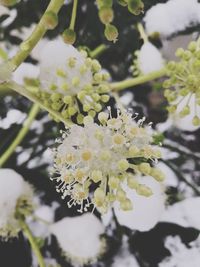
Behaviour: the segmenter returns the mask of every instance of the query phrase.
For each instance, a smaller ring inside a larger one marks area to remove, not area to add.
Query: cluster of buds
[[[106,212],[113,202],[118,201],[121,209],[125,211],[132,210],[132,203],[123,187],[127,185],[138,194],[149,198],[153,193],[150,187],[142,183],[138,182],[138,176],[144,175],[151,176],[159,182],[163,181],[164,177],[163,173],[158,168],[154,167],[154,163],[161,157],[160,149],[153,144],[153,134],[150,124],[146,127],[142,127],[145,118],[137,121],[132,117],[131,113],[118,111],[117,117],[113,118],[109,109],[109,113],[101,112],[98,115],[99,124],[93,122],[93,118],[89,116],[84,117],[84,127],[75,125],[63,132],[61,138],[57,140],[57,147],[53,149],[54,161],[54,165],[51,175],[51,180],[56,181],[57,185],[57,191],[61,193],[63,199],[68,198],[68,207],[80,205],[80,212],[86,211],[91,205],[102,213]],[[91,188],[96,188],[94,192],[90,194]]]
[[[97,5],[99,12],[99,17],[101,21],[105,26],[105,29],[104,33],[107,40],[115,42],[117,41],[118,34],[118,30],[117,29],[114,25],[110,24],[112,23],[114,19],[113,0],[97,0]],[[129,11],[135,15],[139,15],[142,11],[144,7],[144,6],[143,2],[140,0],[118,0],[118,3],[123,6],[127,6]]]
[[[180,59],[177,63],[172,61],[167,64],[167,75],[170,77],[164,83],[163,85],[165,89],[165,95],[170,105],[167,110],[171,113],[175,113],[178,112],[181,118],[182,118],[188,115],[192,112],[190,102],[194,102],[194,112],[192,122],[194,126],[200,126],[200,114],[197,115],[200,104],[200,46],[199,41],[195,42],[191,42],[188,46],[187,50],[180,48],[176,51],[176,56]]]
[[[107,102],[109,99],[108,90],[109,92],[109,83],[108,85],[109,74],[101,69],[101,66],[97,60],[89,58],[85,51],[79,51],[71,45],[67,45],[60,41],[52,41],[47,44],[41,58],[40,71],[40,83],[42,89],[37,92],[37,96],[43,101],[44,105],[50,107],[54,110],[59,112],[64,119],[71,119],[71,117],[76,118],[77,122],[81,124],[85,115],[88,114],[93,117],[96,115],[96,112],[100,112],[102,108],[102,104]],[[56,58],[51,56],[56,53]]]

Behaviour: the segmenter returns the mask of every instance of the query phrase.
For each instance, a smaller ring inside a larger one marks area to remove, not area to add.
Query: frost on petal
[[[165,208],[165,196],[163,190],[163,186],[157,183],[150,177],[144,176],[146,177],[139,177],[136,179],[143,184],[147,185],[152,188],[154,194],[147,199],[147,198],[138,195],[130,189],[126,187],[125,191],[126,191],[128,196],[133,203],[133,210],[125,212],[119,209],[117,205],[114,206],[114,208],[117,219],[121,225],[123,225],[133,230],[146,231],[150,230],[152,228],[157,224],[160,219]]]
[[[142,73],[143,74],[147,74],[154,71],[157,71],[163,68],[164,66],[164,61],[162,56],[159,50],[153,45],[149,42],[145,42],[147,43],[144,43],[139,52],[138,57],[138,64],[139,69]]]
[[[100,235],[104,233],[104,228],[100,221],[92,214],[84,214],[84,215],[72,218],[68,217],[61,220],[57,222],[50,226],[50,230],[52,234],[56,237],[59,245],[61,249],[67,258],[71,259],[72,262],[76,263],[85,264],[89,262],[92,262],[96,260],[100,254],[102,254],[105,248],[105,241],[100,239]]]
[[[24,181],[22,176],[15,172],[14,170],[10,169],[0,169],[0,235],[4,238],[6,238],[10,236],[16,235],[19,230],[20,229],[17,221],[15,217],[16,207],[20,199],[26,200],[24,199],[30,200],[32,196],[32,189],[29,184]]]
[[[200,22],[200,5],[197,0],[171,0],[163,4],[158,4],[149,9],[146,14],[144,19],[146,26],[146,30],[148,34],[153,34],[151,33],[157,32],[161,34],[161,36],[169,36],[179,31],[182,31],[189,27],[193,25],[198,25]]]

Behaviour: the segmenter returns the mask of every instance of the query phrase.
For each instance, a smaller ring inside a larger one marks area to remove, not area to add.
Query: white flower
[[[168,237],[165,242],[165,244],[166,248],[170,251],[171,255],[172,256],[168,257],[162,261],[159,265],[159,267],[170,267],[174,266],[179,267],[189,267],[187,266],[195,267],[199,267],[200,259],[200,240],[190,243],[191,248],[186,247],[186,245],[182,243],[180,237],[176,236],[177,237]]]
[[[142,73],[143,74],[147,74],[154,71],[157,71],[163,68],[164,66],[164,60],[160,52],[154,45],[149,42],[145,42],[142,46],[138,54],[138,65],[139,69]]]
[[[20,207],[20,202],[30,204],[32,200],[32,196],[33,192],[31,187],[28,183],[24,181],[22,177],[12,169],[0,169],[0,235],[4,238],[8,238],[9,236],[13,236],[17,235],[17,234],[20,229],[17,219],[15,218],[16,208],[23,209],[23,207]]]
[[[58,243],[64,254],[67,258],[71,259],[72,263],[87,264],[85,263],[93,262],[104,252],[105,248],[105,240],[99,237],[104,233],[104,228],[100,221],[92,214],[86,214],[76,217],[72,217],[65,218],[57,222],[50,226],[50,230],[53,235],[57,238]]]
[[[107,81],[109,77],[108,73],[102,71],[100,65],[97,60],[87,57],[87,53],[83,51],[80,52],[71,45],[66,44],[60,40],[57,40],[48,42],[41,54],[40,65],[40,79],[42,91],[38,97],[42,98],[45,104],[50,105],[53,109],[61,111],[62,116],[68,118],[80,112],[80,103],[84,112],[88,112],[93,116],[102,109],[101,103],[109,101],[109,96],[103,93],[108,93],[109,87]],[[79,116],[78,121],[82,122],[83,117]]]
[[[58,147],[54,149],[54,166],[51,179],[57,182],[57,191],[62,193],[63,198],[71,196],[67,206],[80,205],[80,213],[87,209],[91,204],[98,208],[102,213],[106,212],[108,208],[115,200],[119,201],[121,210],[132,210],[132,203],[121,186],[125,181],[131,189],[136,191],[140,195],[148,197],[153,194],[152,189],[134,178],[136,174],[149,174],[158,181],[162,181],[164,177],[163,173],[157,168],[152,167],[149,163],[152,163],[160,157],[160,150],[155,146],[150,145],[153,141],[151,126],[144,128],[142,126],[144,119],[136,121],[132,118],[130,113],[119,112],[117,118],[112,118],[111,114],[101,112],[98,117],[101,125],[95,124],[90,116],[84,118],[84,127],[75,125],[62,134],[62,138],[58,140]],[[90,184],[96,184],[97,188],[93,194],[89,194]]]
[[[153,34],[151,33],[157,32],[161,34],[161,36],[167,37],[179,31],[182,31],[188,27],[192,25],[198,25],[200,22],[200,5],[197,0],[171,0],[161,4],[161,3],[157,4],[148,10],[146,14],[144,19],[146,26],[146,30],[148,34]]]
[[[132,201],[133,205],[133,210],[125,212],[119,209],[117,204],[115,204],[114,209],[116,217],[119,223],[133,230],[146,231],[150,230],[152,228],[157,224],[161,217],[165,209],[165,197],[164,193],[163,186],[155,181],[152,177],[145,176],[143,177],[137,177],[137,181],[150,187],[154,194],[147,199],[137,194],[132,190],[125,186],[124,189],[127,193],[127,197]]]

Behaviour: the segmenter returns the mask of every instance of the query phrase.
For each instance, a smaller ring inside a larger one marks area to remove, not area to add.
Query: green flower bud
[[[139,184],[139,185],[136,190],[138,194],[146,197],[150,197],[153,193],[151,189],[147,186],[143,184]]]
[[[165,179],[165,175],[164,174],[160,169],[156,168],[152,168],[151,171],[150,175],[158,181],[161,182]]]
[[[200,118],[198,116],[194,116],[192,122],[194,126],[199,126],[200,124]]]
[[[125,7],[126,5],[127,7],[127,1],[125,0],[118,0],[118,2],[120,5]]]
[[[149,163],[142,163],[139,165],[139,169],[143,174],[148,175],[149,175],[151,171],[151,167]]]
[[[117,164],[120,171],[126,171],[129,167],[129,162],[125,159],[123,159],[117,162],[119,163]]]
[[[110,177],[109,178],[108,184],[111,189],[117,189],[119,184],[119,179],[115,177],[112,176]]]
[[[70,44],[73,45],[75,43],[76,39],[76,32],[73,30],[69,28],[67,29],[63,32],[62,37],[64,41],[66,44]]]
[[[129,12],[130,12],[135,15],[138,15],[143,11],[144,7],[144,3],[140,0],[129,0],[127,1],[128,3],[128,8]]]
[[[175,55],[180,58],[182,57],[184,53],[184,49],[182,48],[178,48],[176,51]]]
[[[43,22],[46,29],[51,30],[55,28],[57,26],[58,22],[58,18],[56,14],[52,11],[48,11],[47,13],[46,11],[43,17]]]
[[[189,43],[188,48],[191,52],[195,52],[197,48],[197,43],[194,41],[193,41]]]
[[[118,35],[118,31],[116,27],[114,25],[108,24],[107,24],[105,28],[104,34],[108,41],[113,41],[115,43],[117,40]]]
[[[185,106],[181,112],[180,113],[180,117],[184,117],[190,114],[190,107],[189,106]]]
[[[99,17],[100,19],[103,24],[108,24],[112,22],[114,17],[114,13],[112,8],[108,7],[108,8],[104,6],[105,7],[102,7],[99,11]]]
[[[131,200],[127,198],[128,199],[126,199],[120,203],[120,208],[124,211],[129,211],[133,209],[133,206]]]

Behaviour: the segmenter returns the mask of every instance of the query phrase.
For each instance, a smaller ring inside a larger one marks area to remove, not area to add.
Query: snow
[[[186,96],[177,107],[177,111],[173,114],[170,116],[172,120],[174,126],[181,130],[186,131],[193,131],[197,130],[200,126],[195,126],[192,124],[192,120],[196,113],[199,117],[200,115],[200,106],[196,104],[196,98],[194,93],[191,98],[190,95]],[[180,118],[179,113],[179,112],[187,105],[187,103],[190,109],[190,114],[183,118]],[[189,103],[188,103],[188,99],[190,98]],[[196,105],[196,110],[195,111],[195,107]],[[175,101],[178,102],[179,100]]]
[[[31,192],[31,188],[23,179],[23,177],[11,169],[0,169],[0,235],[2,235],[2,230],[5,234],[5,237],[8,233],[6,232],[7,227],[13,227],[10,229],[16,232],[18,231],[18,227],[17,222],[14,216],[17,202],[20,197],[25,195],[29,196],[32,191]]]
[[[22,63],[13,74],[13,80],[18,83],[20,84],[24,84],[24,78],[26,78],[37,79],[39,75],[39,67],[36,66],[29,63]]]
[[[114,205],[114,209],[118,222],[122,225],[134,230],[147,231],[154,227],[160,219],[165,208],[165,196],[163,191],[163,185],[154,180],[152,177],[145,176],[143,177],[139,177],[140,182],[148,186],[152,189],[153,193],[152,197],[146,197],[138,195],[135,191],[127,187],[123,189],[127,192],[127,197],[132,201],[133,205],[133,211],[123,211],[119,209],[118,205]]]
[[[200,197],[193,197],[184,200],[173,205],[168,207],[162,216],[161,221],[172,222],[170,223],[175,223],[184,227],[193,227],[197,229],[200,229],[200,208],[199,210],[200,204]]]
[[[139,52],[138,59],[139,68],[142,73],[142,74],[146,74],[150,73],[154,71],[157,71],[163,68],[164,66],[164,60],[160,52],[154,45],[149,42],[145,42],[142,46]]]
[[[165,247],[171,252],[172,256],[165,259],[159,264],[159,267],[199,267],[200,263],[200,238],[196,241],[191,243],[191,248],[186,247],[186,245],[182,243],[180,237],[176,236],[177,237],[171,237],[171,236],[166,239],[165,243]]]
[[[139,267],[139,264],[138,264],[136,259],[133,254],[130,253],[128,246],[128,240],[127,236],[123,236],[122,245],[122,246],[118,254],[119,255],[116,255],[111,266],[112,267]]]
[[[70,258],[73,262],[83,264],[96,259],[98,255],[102,253],[102,250],[105,245],[101,239],[100,240],[100,235],[104,233],[104,226],[93,214],[87,213],[81,216],[73,217],[66,217],[50,226],[51,233],[55,235],[60,246],[65,255]]]
[[[171,0],[166,3],[162,4],[160,3],[154,6],[148,10],[145,16],[144,21],[146,26],[146,30],[149,35],[155,32],[159,32],[161,36],[166,37],[171,35],[179,31],[182,31],[188,27],[192,25],[198,25],[200,22],[200,5],[197,0]]]
[[[11,128],[9,127],[13,124],[21,124],[25,118],[26,116],[26,114],[16,109],[10,109],[7,114],[7,115],[4,119],[0,119],[0,128],[6,129]]]

